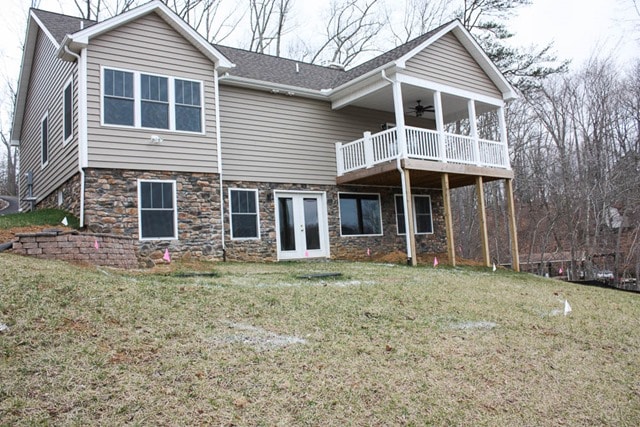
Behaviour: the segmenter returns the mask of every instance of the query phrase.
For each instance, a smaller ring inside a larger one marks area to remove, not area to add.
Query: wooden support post
[[[445,222],[448,256],[450,265],[456,267],[455,247],[451,209],[451,205],[449,183],[449,178],[447,173],[443,173],[441,177],[442,188],[444,209]]]
[[[406,210],[405,215],[407,219],[406,224],[409,226],[406,228],[407,234],[406,238],[410,240],[409,241],[412,257],[411,255],[411,266],[417,266],[416,240],[415,242],[414,212],[412,194],[411,188],[410,171],[406,168],[403,172],[405,176],[406,190]]]
[[[483,185],[483,181],[482,176],[476,176],[476,190],[478,202],[478,210],[481,239],[482,251],[484,266],[489,267],[491,266],[488,237],[487,227],[485,206]]]
[[[517,234],[517,229],[515,211],[515,205],[514,201],[512,179],[505,179],[505,191],[507,196],[508,206],[509,228],[511,245],[512,265],[512,269],[520,273],[519,252]]]

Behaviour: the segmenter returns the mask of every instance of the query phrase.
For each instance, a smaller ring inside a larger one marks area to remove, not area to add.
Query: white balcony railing
[[[468,164],[484,167],[510,169],[507,146],[501,142],[475,138],[443,132],[443,142],[438,131],[412,127],[405,127],[407,150],[407,158],[432,161]],[[370,168],[375,165],[395,159],[401,154],[402,150],[398,145],[397,127],[374,134],[365,131],[363,138],[345,144],[336,143],[337,172],[339,177],[345,173],[361,169]]]

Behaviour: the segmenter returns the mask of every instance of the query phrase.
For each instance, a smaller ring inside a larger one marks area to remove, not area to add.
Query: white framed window
[[[175,129],[181,131],[202,132],[202,119],[201,86],[200,82],[175,78]]]
[[[65,145],[72,139],[73,135],[73,86],[72,79],[69,79],[64,88],[63,93],[63,145]]]
[[[414,228],[415,234],[433,234],[433,229],[431,199],[429,195],[413,195]],[[396,222],[397,228],[397,232],[400,236],[406,234],[405,225],[404,205],[402,195],[395,195]]]
[[[49,137],[48,118],[48,112],[46,112],[41,120],[41,168],[43,168],[48,164],[49,156],[49,146],[48,141]]]
[[[138,179],[138,201],[139,235],[140,240],[156,240],[177,239],[177,213],[176,190],[175,181],[159,180],[146,180]]]
[[[103,109],[103,124],[107,124],[127,126],[134,126],[135,122],[134,111],[135,107],[134,90],[134,73],[125,71],[112,69],[103,69],[102,81],[103,83]]]
[[[203,104],[203,82],[201,81],[106,67],[102,67],[102,125],[113,126],[121,126],[146,129],[164,129],[170,131],[176,131],[202,134],[204,117]]]
[[[342,236],[363,236],[382,235],[382,227],[380,198],[379,194],[353,193],[339,193],[339,202],[341,233]]]
[[[258,191],[253,189],[229,189],[230,216],[231,230],[231,239],[259,239],[260,234],[259,225]]]

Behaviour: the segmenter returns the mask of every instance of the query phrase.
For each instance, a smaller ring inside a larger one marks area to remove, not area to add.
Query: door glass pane
[[[295,236],[293,212],[293,198],[282,198],[278,198],[279,208],[280,241],[281,249],[283,251],[291,251],[296,249],[295,244]]]
[[[319,227],[317,199],[313,198],[304,198],[304,205],[305,230],[306,236],[306,249],[311,250],[320,249],[320,240]]]

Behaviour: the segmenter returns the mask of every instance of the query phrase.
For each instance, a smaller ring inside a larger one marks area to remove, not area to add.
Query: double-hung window
[[[139,219],[139,227],[140,239],[177,239],[177,213],[176,202],[175,181],[154,181],[138,180],[138,187]]]
[[[431,202],[430,196],[426,195],[413,195],[414,226],[415,234],[428,234],[433,233]],[[402,195],[395,195],[396,219],[398,234],[402,235],[406,233],[404,207],[403,199]]]
[[[45,167],[47,165],[49,156],[49,148],[48,139],[49,135],[48,120],[48,114],[46,112],[41,121],[41,167]]]
[[[341,235],[378,235],[382,234],[380,199],[379,195],[375,194],[340,194],[339,198],[341,231]]]
[[[141,74],[140,78],[141,86],[140,90],[141,92],[141,127],[167,129],[169,128],[169,108],[168,85],[168,79],[165,77],[161,77],[145,74]]]
[[[109,69],[105,69],[103,77],[103,89],[104,93],[103,106],[103,123],[108,124],[130,126],[134,126],[134,74],[130,72]]]
[[[177,79],[175,79],[175,130],[184,131],[201,132],[201,110],[201,86],[199,82]]]
[[[145,73],[103,68],[103,124],[110,125],[130,126],[136,128],[163,129],[174,131],[202,133],[203,128],[203,98],[202,94],[203,82],[176,78],[169,76],[162,76]]]
[[[73,98],[72,94],[73,90],[72,80],[69,80],[64,89],[63,94],[63,143],[66,144],[71,140],[73,132]]]
[[[230,197],[231,235],[232,239],[255,239],[259,238],[259,219],[257,199],[258,199],[258,194],[257,190],[252,190],[230,189],[229,194]]]

